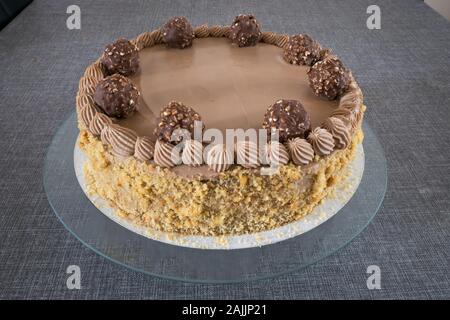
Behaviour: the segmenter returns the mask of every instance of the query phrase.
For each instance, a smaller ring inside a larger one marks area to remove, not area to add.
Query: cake
[[[80,80],[76,103],[79,130],[78,145],[86,156],[84,175],[89,192],[106,200],[119,216],[147,229],[179,234],[212,236],[248,234],[272,229],[302,219],[335,190],[336,185],[344,176],[349,162],[354,158],[357,145],[364,139],[361,125],[365,109],[362,93],[351,72],[338,57],[306,34],[287,35],[263,31],[261,25],[253,15],[238,15],[229,26],[205,25],[193,27],[185,17],[173,17],[159,29],[141,34],[132,40],[120,39],[107,45],[99,59],[89,66]]]

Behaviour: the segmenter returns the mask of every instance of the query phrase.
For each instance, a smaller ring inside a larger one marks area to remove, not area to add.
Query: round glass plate
[[[58,218],[69,231],[85,245],[97,253],[128,268],[162,278],[192,282],[213,283],[224,283],[246,281],[272,277],[301,269],[326,257],[350,242],[355,237],[368,225],[378,210],[385,195],[387,179],[386,162],[382,148],[373,132],[366,123],[363,128],[365,136],[363,144],[365,158],[364,171],[360,185],[348,203],[328,220],[307,232],[289,239],[260,247],[229,250],[224,249],[208,250],[183,247],[152,240],[131,231],[114,222],[98,210],[86,196],[79,184],[74,169],[74,147],[79,133],[76,123],[76,116],[74,112],[60,127],[54,137],[47,154],[44,171],[44,186],[49,202]]]

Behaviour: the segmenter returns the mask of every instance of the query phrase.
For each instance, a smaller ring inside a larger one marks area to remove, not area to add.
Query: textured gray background
[[[0,33],[0,195],[0,298],[269,298],[450,298],[450,276],[448,270],[450,258],[450,138],[450,23],[420,1],[253,1],[249,2],[213,1],[77,1],[82,11],[82,29],[71,31],[65,27],[66,7],[76,1],[41,1],[36,0]],[[234,15],[243,12],[253,12],[262,23],[265,30],[290,33],[306,32],[336,52],[353,71],[363,89],[368,107],[367,120],[377,133],[387,154],[389,182],[387,195],[380,211],[370,226],[349,245],[321,262],[298,273],[263,281],[229,285],[194,285],[161,280],[128,270],[104,259],[83,246],[65,230],[48,205],[42,183],[42,174],[45,152],[58,126],[73,109],[78,80],[86,66],[100,55],[103,45],[120,36],[131,37],[159,26],[170,16],[180,14],[187,16],[192,23],[229,24]],[[72,264],[80,265],[82,272],[82,290],[76,291],[66,290],[66,267]],[[366,7],[375,2],[382,9],[382,30],[366,29]],[[379,265],[382,271],[382,290],[368,290],[366,286],[366,267],[372,264]]]

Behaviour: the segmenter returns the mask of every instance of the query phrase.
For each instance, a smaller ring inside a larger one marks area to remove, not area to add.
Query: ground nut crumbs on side
[[[190,180],[177,176],[172,171],[148,163],[138,161],[132,157],[122,160],[112,156],[108,147],[85,130],[80,133],[79,146],[87,156],[84,172],[89,193],[98,195],[105,199],[118,214],[139,225],[154,230],[191,235],[223,235],[252,233],[271,229],[295,221],[309,213],[329,194],[333,191],[336,183],[340,180],[346,166],[355,156],[356,147],[363,139],[362,131],[359,127],[349,146],[343,150],[338,150],[331,155],[323,158],[316,157],[310,169],[305,170],[291,163],[281,167],[279,173],[271,176],[261,176],[258,170],[247,169],[237,166],[221,174],[219,179],[206,181]],[[304,187],[299,186],[300,179]]]

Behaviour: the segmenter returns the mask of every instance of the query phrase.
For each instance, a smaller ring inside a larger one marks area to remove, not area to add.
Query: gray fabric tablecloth
[[[450,298],[450,276],[448,270],[450,259],[450,110],[450,23],[420,1],[239,1],[77,1],[81,9],[81,30],[67,30],[66,25],[66,9],[73,1],[35,1],[0,33],[0,174],[0,298],[256,298],[278,299],[291,298]],[[74,99],[79,78],[87,65],[98,57],[104,45],[120,36],[133,37],[143,31],[157,28],[171,15],[185,15],[195,24],[229,24],[235,14],[252,11],[262,23],[265,30],[289,33],[307,33],[335,51],[353,71],[363,89],[368,110],[367,121],[375,130],[384,147],[388,162],[388,191],[381,209],[369,227],[348,246],[317,264],[299,272],[268,280],[228,285],[195,285],[156,279],[114,264],[86,248],[67,232],[52,212],[43,189],[42,174],[46,150],[56,129],[74,108]],[[369,30],[366,26],[366,8],[373,2],[381,7],[381,30]],[[79,265],[82,273],[82,290],[67,290],[67,265]],[[381,290],[368,290],[366,269],[370,265],[378,265],[381,270]]]

